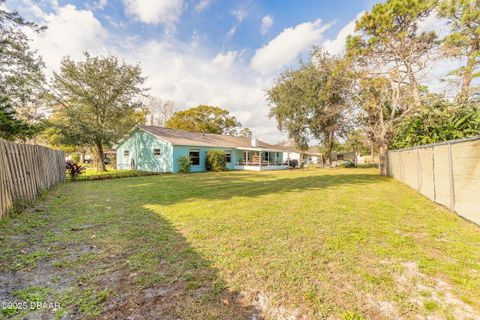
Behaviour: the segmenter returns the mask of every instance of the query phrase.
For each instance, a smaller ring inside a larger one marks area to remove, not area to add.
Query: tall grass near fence
[[[36,199],[40,192],[52,187],[65,179],[65,157],[63,152],[36,145],[17,144],[5,141],[0,141],[0,218],[4,217],[11,210]]]
[[[480,225],[480,137],[457,140],[399,150],[388,151],[388,171],[389,175],[417,190],[424,195],[435,202],[441,204],[469,220]]]

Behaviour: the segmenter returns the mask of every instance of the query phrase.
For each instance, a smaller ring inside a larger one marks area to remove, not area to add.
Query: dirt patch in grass
[[[404,271],[396,278],[396,282],[400,289],[409,293],[411,301],[416,304],[425,308],[432,313],[429,319],[442,319],[446,318],[459,319],[480,319],[480,313],[474,310],[472,306],[458,298],[452,291],[452,286],[440,278],[427,276],[420,271],[416,262],[406,262],[402,264]]]
[[[2,308],[0,318],[43,319],[120,319],[261,319],[260,312],[254,307],[248,304],[242,295],[227,288],[209,262],[186,242],[182,235],[174,229],[163,219],[142,209],[136,218],[128,218],[125,211],[119,210],[112,212],[109,198],[105,204],[91,203],[85,206],[81,200],[75,201],[79,206],[73,209],[64,203],[58,195],[63,192],[58,190],[37,206],[39,210],[26,212],[3,221],[0,230],[2,260],[0,264],[0,301],[6,308]],[[60,308],[29,308],[31,302],[58,303]],[[8,308],[9,302],[21,307]]]

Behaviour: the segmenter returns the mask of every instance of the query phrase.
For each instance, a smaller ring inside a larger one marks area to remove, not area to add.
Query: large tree
[[[360,77],[357,82],[357,89],[356,100],[361,109],[360,114],[361,120],[366,128],[371,138],[379,148],[379,166],[381,175],[387,175],[387,154],[388,148],[392,141],[395,128],[399,122],[416,109],[415,105],[412,98],[408,99],[410,92],[408,88],[390,79],[382,77]]]
[[[231,116],[229,111],[218,107],[203,105],[199,105],[199,106],[176,112],[173,115],[166,123],[166,127],[194,132],[212,133],[216,134],[235,135],[241,126],[240,122],[233,116]]]
[[[439,12],[442,17],[446,18],[450,25],[452,32],[442,39],[442,47],[445,54],[450,57],[462,58],[466,58],[466,64],[458,69],[452,72],[461,78],[461,85],[460,90],[457,96],[457,101],[462,102],[467,101],[470,95],[471,84],[473,79],[480,76],[480,1],[476,0],[441,0],[439,7]]]
[[[376,76],[389,77],[394,77],[398,83],[409,83],[414,102],[418,108],[421,104],[421,88],[418,81],[418,73],[424,69],[430,53],[435,46],[436,40],[436,34],[432,32],[419,31],[418,25],[420,21],[430,15],[435,6],[435,0],[387,0],[386,2],[377,4],[360,18],[356,25],[357,34],[347,40],[348,52],[356,56],[357,63],[361,64]]]
[[[149,96],[144,99],[144,104],[148,112],[147,119],[147,124],[153,126],[164,126],[174,113],[175,112],[174,101],[169,99],[164,99],[157,97]]]
[[[94,57],[85,52],[85,61],[76,62],[67,57],[62,60],[60,71],[54,74],[54,80],[52,84],[53,94],[52,99],[54,103],[53,114],[51,120],[52,127],[50,134],[56,142],[66,145],[83,147],[88,146],[96,151],[98,168],[104,171],[104,146],[109,146],[115,143],[135,125],[145,121],[145,114],[142,110],[138,97],[146,90],[142,87],[145,79],[141,74],[141,68],[137,65],[130,65],[120,61],[114,56],[104,56]]]
[[[251,129],[247,128],[241,128],[243,129],[239,130],[237,135],[241,137],[245,137],[249,138],[252,137],[253,133]]]
[[[6,1],[0,0],[0,98],[2,101],[2,107],[0,116],[4,119],[3,125],[6,129],[7,123],[15,125],[9,129],[15,128],[16,135],[6,134],[11,139],[22,138],[27,138],[37,131],[38,127],[31,126],[39,121],[42,115],[39,111],[39,96],[43,92],[44,76],[43,71],[44,65],[41,59],[34,50],[30,48],[29,40],[21,28],[30,28],[37,32],[41,32],[44,28],[25,20],[16,12],[12,12],[5,9],[1,5]]]
[[[321,140],[326,154],[329,158],[336,138],[345,134],[349,121],[350,96],[352,81],[348,62],[344,59],[333,57],[318,49],[313,49],[309,62],[301,62],[298,69],[284,72],[277,80],[274,86],[266,92],[271,106],[270,117],[274,117],[280,130],[287,132],[289,138],[294,140],[296,147],[302,150],[308,150],[309,139]]]

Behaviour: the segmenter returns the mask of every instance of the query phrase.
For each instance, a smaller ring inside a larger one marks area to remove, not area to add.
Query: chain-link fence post
[[[455,196],[454,179],[453,168],[452,149],[452,145],[450,142],[448,145],[448,159],[449,163],[450,191],[450,208],[453,212],[455,209]]]

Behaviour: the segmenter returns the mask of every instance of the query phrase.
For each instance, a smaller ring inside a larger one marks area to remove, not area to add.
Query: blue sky
[[[295,26],[302,23],[319,19],[327,23],[335,23],[332,27],[324,33],[326,37],[335,37],[337,32],[346,24],[356,17],[359,12],[369,9],[374,1],[345,0],[341,1],[309,1],[305,0],[291,1],[266,1],[260,0],[256,1],[214,0],[209,1],[193,0],[183,2],[181,15],[175,26],[175,36],[178,40],[187,41],[195,34],[200,35],[205,43],[213,50],[238,50],[245,49],[254,50],[269,41],[286,28]],[[126,9],[125,1],[117,0],[109,0],[99,5],[103,1],[80,1],[58,1],[58,5],[63,6],[70,4],[74,5],[77,9],[91,10],[104,27],[110,31],[118,34],[137,35],[146,39],[156,38],[161,40],[165,35],[166,27],[160,19],[158,23],[146,23],[141,20],[133,18]],[[274,21],[271,27],[265,34],[261,34],[262,18],[269,15]],[[39,5],[51,13],[53,6],[47,1],[40,1]],[[235,34],[231,37],[225,36],[232,27],[236,28]],[[200,6],[204,2],[204,7]]]
[[[40,34],[29,33],[32,43],[46,62],[48,75],[57,69],[62,58],[67,55],[75,59],[82,59],[82,52],[86,50],[97,55],[113,54],[130,63],[140,64],[147,79],[146,83],[151,95],[174,101],[177,109],[182,109],[200,104],[216,105],[230,110],[245,127],[251,128],[256,136],[273,143],[285,139],[285,134],[278,132],[274,119],[268,119],[269,106],[265,96],[265,90],[271,87],[276,77],[285,69],[294,66],[300,57],[305,55],[314,44],[320,46],[332,54],[342,54],[345,38],[354,31],[355,21],[362,13],[372,7],[376,1],[344,0],[313,1],[209,0],[90,0],[86,1],[46,0],[7,0],[6,7],[18,10],[25,16],[47,26],[47,30]]]

